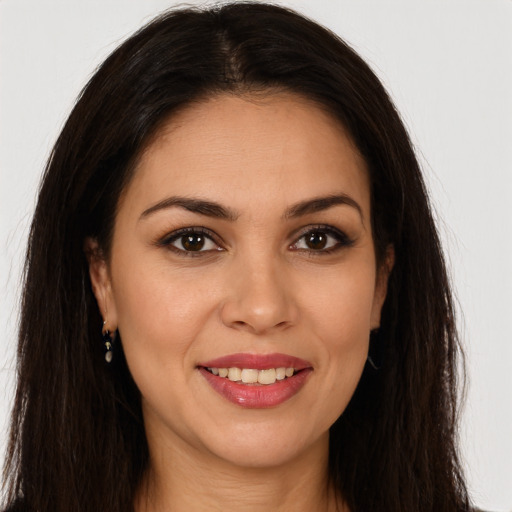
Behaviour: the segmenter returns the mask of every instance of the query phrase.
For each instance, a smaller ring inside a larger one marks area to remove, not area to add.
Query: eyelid
[[[220,237],[214,232],[209,229],[202,226],[190,226],[171,231],[158,239],[155,244],[173,251],[181,255],[188,256],[203,256],[213,252],[225,250],[224,243]],[[291,250],[311,253],[313,255],[327,254],[353,245],[355,241],[344,232],[338,228],[331,225],[321,224],[316,224],[303,227],[293,232],[293,241],[288,246]],[[206,237],[218,246],[218,250],[190,251],[183,250],[171,244],[181,237],[191,233],[200,234]],[[338,242],[334,246],[323,249],[314,250],[316,249],[294,248],[303,237],[312,232],[323,232],[330,236],[334,237]]]
[[[305,251],[314,254],[324,254],[336,251],[345,247],[348,247],[354,244],[355,240],[351,238],[343,231],[333,226],[324,224],[318,224],[314,225],[308,225],[298,230],[294,234],[294,241],[290,244],[290,248],[297,244],[303,237],[312,232],[323,232],[336,238],[340,242],[332,247],[323,250],[305,249],[293,249],[297,251]]]
[[[188,251],[182,250],[172,245],[172,243],[181,237],[191,233],[196,234],[200,234],[206,237],[212,241],[218,246],[218,250],[224,250],[223,244],[219,236],[209,229],[201,226],[192,226],[174,230],[161,237],[156,241],[156,245],[167,248],[183,255],[192,256],[197,256],[212,252],[211,250],[201,251]]]

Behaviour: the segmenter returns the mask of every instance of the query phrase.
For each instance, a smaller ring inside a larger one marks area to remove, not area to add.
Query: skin
[[[314,104],[298,96],[280,93],[260,97],[221,95],[193,105],[170,119],[142,156],[135,174],[120,200],[109,258],[104,260],[94,240],[89,240],[91,281],[109,330],[119,330],[130,371],[141,392],[145,426],[150,452],[150,468],[138,493],[137,511],[188,510],[288,511],[345,510],[341,498],[327,485],[328,429],[345,409],[360,378],[367,358],[370,329],[378,327],[393,255],[390,249],[385,265],[377,269],[370,219],[370,188],[366,164],[339,123]],[[299,393],[279,406],[267,409],[245,409],[226,400],[212,389],[197,369],[199,362],[239,352],[262,354],[279,352],[309,360],[314,370]],[[236,219],[221,219],[188,210],[176,205],[143,213],[173,195],[216,202],[232,212]],[[181,238],[171,240],[170,233],[189,226],[206,228],[214,240],[207,239],[203,251],[184,252]],[[284,214],[299,202],[344,193],[354,204],[339,204],[293,217]],[[312,229],[326,236],[326,249],[310,249],[303,234]],[[340,239],[330,228],[345,233]]]

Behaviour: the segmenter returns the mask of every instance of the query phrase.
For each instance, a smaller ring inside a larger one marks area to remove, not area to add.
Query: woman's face
[[[260,467],[284,463],[311,450],[326,450],[329,428],[346,407],[360,378],[367,356],[370,329],[378,326],[388,276],[377,272],[370,220],[370,182],[364,162],[340,124],[311,102],[291,94],[276,94],[261,98],[221,95],[192,106],[170,119],[142,156],[134,177],[120,200],[109,261],[91,263],[93,287],[110,329],[118,328],[130,370],[140,391],[149,446],[153,453],[166,446],[244,466]]]

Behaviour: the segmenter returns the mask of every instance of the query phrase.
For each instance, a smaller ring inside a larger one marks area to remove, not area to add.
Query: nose
[[[283,330],[295,324],[298,318],[298,310],[292,287],[287,272],[279,268],[278,258],[274,255],[265,261],[255,262],[240,261],[236,266],[231,267],[228,279],[227,295],[221,309],[221,315],[222,321],[226,326],[255,334],[267,334],[271,332]]]

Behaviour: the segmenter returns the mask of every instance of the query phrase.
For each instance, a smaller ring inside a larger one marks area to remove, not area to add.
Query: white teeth
[[[287,368],[283,367],[260,370],[254,369],[241,369],[236,367],[226,368],[219,368],[209,367],[206,369],[214,375],[224,378],[228,378],[230,381],[237,382],[242,382],[245,384],[259,384],[266,385],[273,384],[277,381],[283,380],[293,376],[295,372],[295,368]]]
[[[233,367],[234,368],[229,368],[228,373],[228,378],[229,380],[234,382],[242,380],[241,379],[241,369]]]
[[[286,368],[282,367],[276,369],[276,378],[277,380],[281,380],[285,379],[286,375]]]
[[[259,371],[258,376],[258,383],[263,384],[271,384],[275,383],[276,379],[276,370],[274,369],[266,369],[268,370],[263,370]]]
[[[241,379],[243,383],[254,383],[258,382],[258,374],[259,374],[258,370],[252,369],[243,369],[241,372]]]

